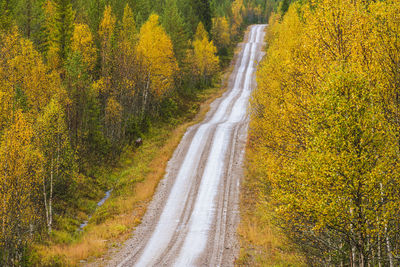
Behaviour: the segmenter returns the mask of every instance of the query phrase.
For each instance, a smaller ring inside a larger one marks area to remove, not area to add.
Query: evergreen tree
[[[178,8],[176,0],[166,0],[165,8],[162,19],[162,24],[165,30],[170,37],[172,41],[175,55],[179,63],[181,63],[185,56],[186,52],[188,48],[188,38],[187,27],[181,14]]]
[[[137,74],[136,46],[138,41],[138,36],[132,10],[128,4],[126,4],[123,15],[121,28],[119,34],[116,55],[116,64],[118,67],[114,72],[114,79],[115,87],[113,91],[114,101],[109,104],[116,104],[116,101],[122,105],[122,111],[121,118],[124,124],[137,113],[137,96],[135,88],[138,79]],[[125,135],[125,128],[122,128],[120,133]]]
[[[282,16],[285,15],[286,11],[287,12],[291,1],[289,0],[283,0],[280,5],[280,12]]]
[[[187,27],[189,38],[191,38],[196,31],[196,28],[199,22],[199,20],[197,16],[195,11],[195,7],[192,5],[192,1],[182,0],[177,0],[177,2],[178,10],[182,12],[182,16],[183,16],[185,24],[187,25]]]
[[[45,7],[46,11],[46,25],[47,37],[48,41],[47,58],[52,68],[57,68],[61,66],[66,59],[68,55],[70,48],[71,40],[73,33],[74,27],[75,13],[72,8],[71,0],[57,0],[53,2],[51,0],[47,0]]]
[[[200,22],[201,21],[204,25],[205,29],[209,32],[210,32],[212,25],[211,10],[209,0],[192,0],[192,4],[195,12]]]
[[[5,30],[9,29],[12,23],[12,18],[10,12],[10,11],[7,0],[1,0],[0,3],[0,30]]]
[[[87,9],[88,15],[88,23],[92,31],[93,32],[97,32],[102,18],[103,12],[105,5],[105,0],[90,0],[88,3],[88,11]]]
[[[71,40],[73,34],[75,15],[75,13],[72,8],[71,0],[55,0],[56,8],[56,16],[55,20],[56,34],[55,39],[59,48],[59,53],[61,60],[65,60],[68,54],[70,48]]]

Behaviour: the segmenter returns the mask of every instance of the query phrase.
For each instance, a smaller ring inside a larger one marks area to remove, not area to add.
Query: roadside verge
[[[74,266],[82,264],[89,265],[100,265],[130,237],[135,227],[140,224],[142,218],[151,200],[159,182],[164,176],[167,164],[187,129],[189,127],[202,121],[210,108],[211,103],[226,91],[228,82],[227,76],[233,71],[233,64],[229,65],[220,77],[220,82],[211,88],[200,91],[192,104],[194,111],[180,119],[183,123],[172,125],[163,122],[153,126],[143,139],[143,145],[138,148],[127,147],[121,156],[117,167],[107,174],[113,186],[113,191],[110,198],[99,208],[95,211],[88,224],[75,240],[67,244],[40,245],[35,248],[38,254],[36,265],[45,266],[59,265],[64,266]],[[235,51],[233,63],[237,55],[237,51]]]

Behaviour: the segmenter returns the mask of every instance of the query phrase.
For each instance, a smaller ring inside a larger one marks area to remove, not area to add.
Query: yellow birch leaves
[[[210,41],[202,23],[199,23],[195,36],[195,38],[192,44],[193,46],[193,50],[188,52],[188,61],[192,68],[193,75],[203,84],[211,83],[211,79],[219,70],[219,57],[215,54],[217,53],[217,49],[213,43],[213,41]]]
[[[226,17],[217,17],[212,19],[213,26],[212,27],[211,33],[213,37],[213,40],[216,46],[220,49],[229,46],[230,42],[230,29],[229,31],[230,26]]]
[[[74,52],[79,52],[83,58],[83,61],[86,63],[88,70],[93,70],[96,62],[97,56],[97,50],[94,44],[92,33],[87,25],[83,23],[75,24],[74,31],[72,37],[71,50]]]
[[[146,73],[143,73],[144,76],[149,76],[151,84],[151,92],[160,97],[165,92],[173,87],[174,83],[174,76],[178,70],[178,66],[173,52],[173,48],[171,40],[160,25],[158,15],[153,14],[149,18],[147,22],[141,27],[137,49],[138,56],[139,58],[147,68]]]
[[[263,181],[272,188],[272,193],[267,193],[276,209],[277,219],[307,255],[311,265],[330,265],[337,266],[345,262],[362,266],[367,263],[378,266],[377,254],[388,263],[391,259],[389,255],[400,253],[397,248],[399,227],[394,223],[400,216],[399,208],[400,176],[398,171],[400,159],[398,129],[398,104],[393,88],[400,75],[395,69],[393,62],[398,62],[398,39],[391,37],[400,35],[399,21],[394,19],[399,8],[399,2],[357,3],[349,0],[341,1],[324,0],[315,2],[312,7],[294,2],[282,19],[272,15],[268,32],[268,51],[257,73],[258,88],[253,95],[250,139],[254,152],[250,161],[264,174]]]

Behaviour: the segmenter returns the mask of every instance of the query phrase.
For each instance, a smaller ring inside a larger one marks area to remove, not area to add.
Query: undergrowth
[[[221,95],[223,91],[219,85],[212,88],[202,90],[192,102],[191,107],[186,114],[172,124],[168,122],[159,122],[151,126],[148,133],[143,136],[143,146],[137,147],[133,144],[125,148],[120,157],[117,166],[110,170],[103,169],[97,173],[97,177],[102,183],[101,188],[113,188],[112,195],[104,204],[96,210],[83,231],[79,231],[77,227],[83,220],[88,218],[88,214],[95,209],[97,200],[102,196],[97,193],[98,197],[91,199],[81,199],[76,201],[84,201],[79,206],[87,206],[86,210],[81,212],[80,219],[64,217],[60,218],[59,225],[60,230],[55,230],[48,242],[35,245],[31,258],[32,265],[42,266],[74,266],[82,262],[91,261],[104,255],[110,248],[118,246],[130,236],[134,227],[140,224],[142,218],[159,182],[164,176],[167,163],[188,127],[201,121],[207,112],[211,102]]]
[[[273,266],[280,267],[292,266],[299,267],[306,266],[304,259],[302,256],[274,223],[273,212],[272,208],[268,204],[268,198],[265,194],[265,184],[258,179],[264,175],[253,166],[257,165],[250,163],[254,160],[257,160],[252,153],[251,148],[246,148],[246,172],[241,191],[241,221],[238,230],[241,248],[239,257],[236,262],[236,266]]]

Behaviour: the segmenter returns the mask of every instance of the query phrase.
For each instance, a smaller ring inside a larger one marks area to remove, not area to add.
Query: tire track
[[[233,72],[231,76],[229,85],[232,89],[214,102],[204,122],[189,128],[168,164],[166,177],[161,181],[153,200],[149,206],[141,224],[136,230],[133,238],[127,242],[125,247],[109,262],[109,266],[193,266],[206,265],[210,266],[233,265],[234,250],[227,251],[227,241],[230,248],[235,241],[234,233],[238,219],[238,199],[242,157],[247,131],[248,120],[246,111],[249,97],[254,84],[255,61],[260,59],[261,49],[265,25],[254,25],[249,32],[248,39],[240,53]]]

